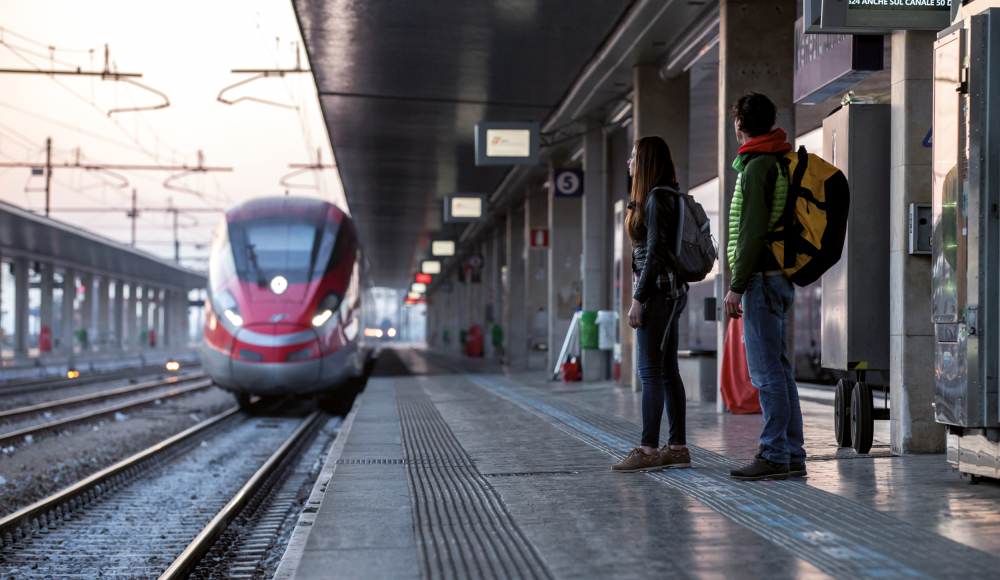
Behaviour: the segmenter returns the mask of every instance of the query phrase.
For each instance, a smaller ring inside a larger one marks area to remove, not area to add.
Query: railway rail
[[[66,427],[153,403],[157,401],[214,387],[211,379],[194,380],[189,384],[184,383],[165,392],[159,392],[119,403],[37,425],[30,426],[0,434],[0,445],[24,438],[26,436]],[[16,417],[102,399],[116,395],[104,395],[104,396],[79,397],[7,411],[1,417]],[[144,388],[134,390],[140,391],[170,384],[162,381],[160,385],[151,386],[135,385]],[[129,391],[116,388],[120,395]]]
[[[116,380],[170,372],[165,370],[162,366],[147,366],[120,370],[88,373],[71,378],[67,377],[49,377],[40,379],[20,380],[0,383],[0,396],[13,395],[80,386],[101,382],[108,382]],[[186,369],[200,368],[200,364],[185,364]]]
[[[279,525],[291,509],[313,462],[334,434],[323,431],[324,437],[315,437],[331,418],[317,410],[304,418],[250,416],[234,408],[186,430],[0,520],[0,575],[40,579],[65,576],[110,576],[170,579],[219,577],[252,579],[273,544]]]

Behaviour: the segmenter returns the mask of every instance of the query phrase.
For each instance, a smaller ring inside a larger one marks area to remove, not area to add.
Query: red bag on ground
[[[730,319],[722,357],[722,367],[720,381],[720,390],[723,401],[732,414],[757,414],[762,413],[758,390],[752,386],[747,364],[742,318],[738,319]]]

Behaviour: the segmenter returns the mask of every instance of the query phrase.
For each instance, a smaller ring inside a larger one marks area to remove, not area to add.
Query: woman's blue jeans
[[[744,337],[749,373],[753,386],[759,390],[759,397],[765,424],[760,436],[764,458],[776,463],[801,462],[805,460],[803,425],[799,397],[790,362],[787,357],[787,334],[788,312],[794,302],[794,288],[791,281],[784,275],[762,276],[753,274],[742,298]]]
[[[668,445],[686,445],[685,425],[686,397],[678,366],[678,331],[679,317],[687,302],[687,294],[674,301],[668,300],[664,294],[656,294],[650,298],[644,306],[641,318],[641,326],[637,329],[638,371],[642,384],[642,410],[643,424],[641,446],[659,447],[660,428],[664,406],[666,406],[668,422]],[[676,306],[664,349],[660,348],[675,302]]]

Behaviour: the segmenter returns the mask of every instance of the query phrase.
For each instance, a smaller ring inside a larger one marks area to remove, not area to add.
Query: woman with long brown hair
[[[675,276],[672,257],[677,238],[678,211],[681,207],[676,172],[668,145],[658,135],[637,139],[629,162],[629,171],[632,178],[632,189],[626,228],[633,245],[632,267],[634,284],[633,302],[628,314],[629,325],[637,330],[638,350],[638,370],[642,384],[642,410],[643,424],[640,447],[632,450],[625,460],[612,466],[612,470],[620,472],[657,471],[667,468],[691,468],[690,458],[685,439],[685,417],[686,397],[678,366],[678,319],[687,302],[687,286]],[[667,444],[658,450],[661,420],[665,405],[667,411],[669,435]]]

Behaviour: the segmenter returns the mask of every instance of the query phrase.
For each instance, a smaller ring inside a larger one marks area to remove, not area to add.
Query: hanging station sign
[[[884,65],[884,37],[880,35],[812,34],[805,33],[805,16],[797,20],[795,26],[795,53],[793,87],[794,103],[799,104],[817,104],[842,93],[855,83],[883,69]]]
[[[425,274],[440,274],[442,267],[440,261],[434,260],[426,260],[421,263],[421,272]]]
[[[475,157],[477,166],[494,165],[537,165],[539,153],[539,125],[535,123],[511,122],[482,122],[475,125]]]
[[[430,274],[420,273],[415,274],[415,282],[420,283],[426,284],[430,284],[432,280],[432,276]]]
[[[922,30],[939,31],[949,26],[951,22],[951,0],[805,0],[803,6],[806,33],[842,34],[888,34],[895,30]]]
[[[483,221],[486,215],[487,197],[485,194],[446,194],[444,201],[444,223],[457,223]]]
[[[456,251],[456,246],[454,241],[450,240],[437,240],[431,242],[431,255],[438,257],[443,257],[454,256]]]

